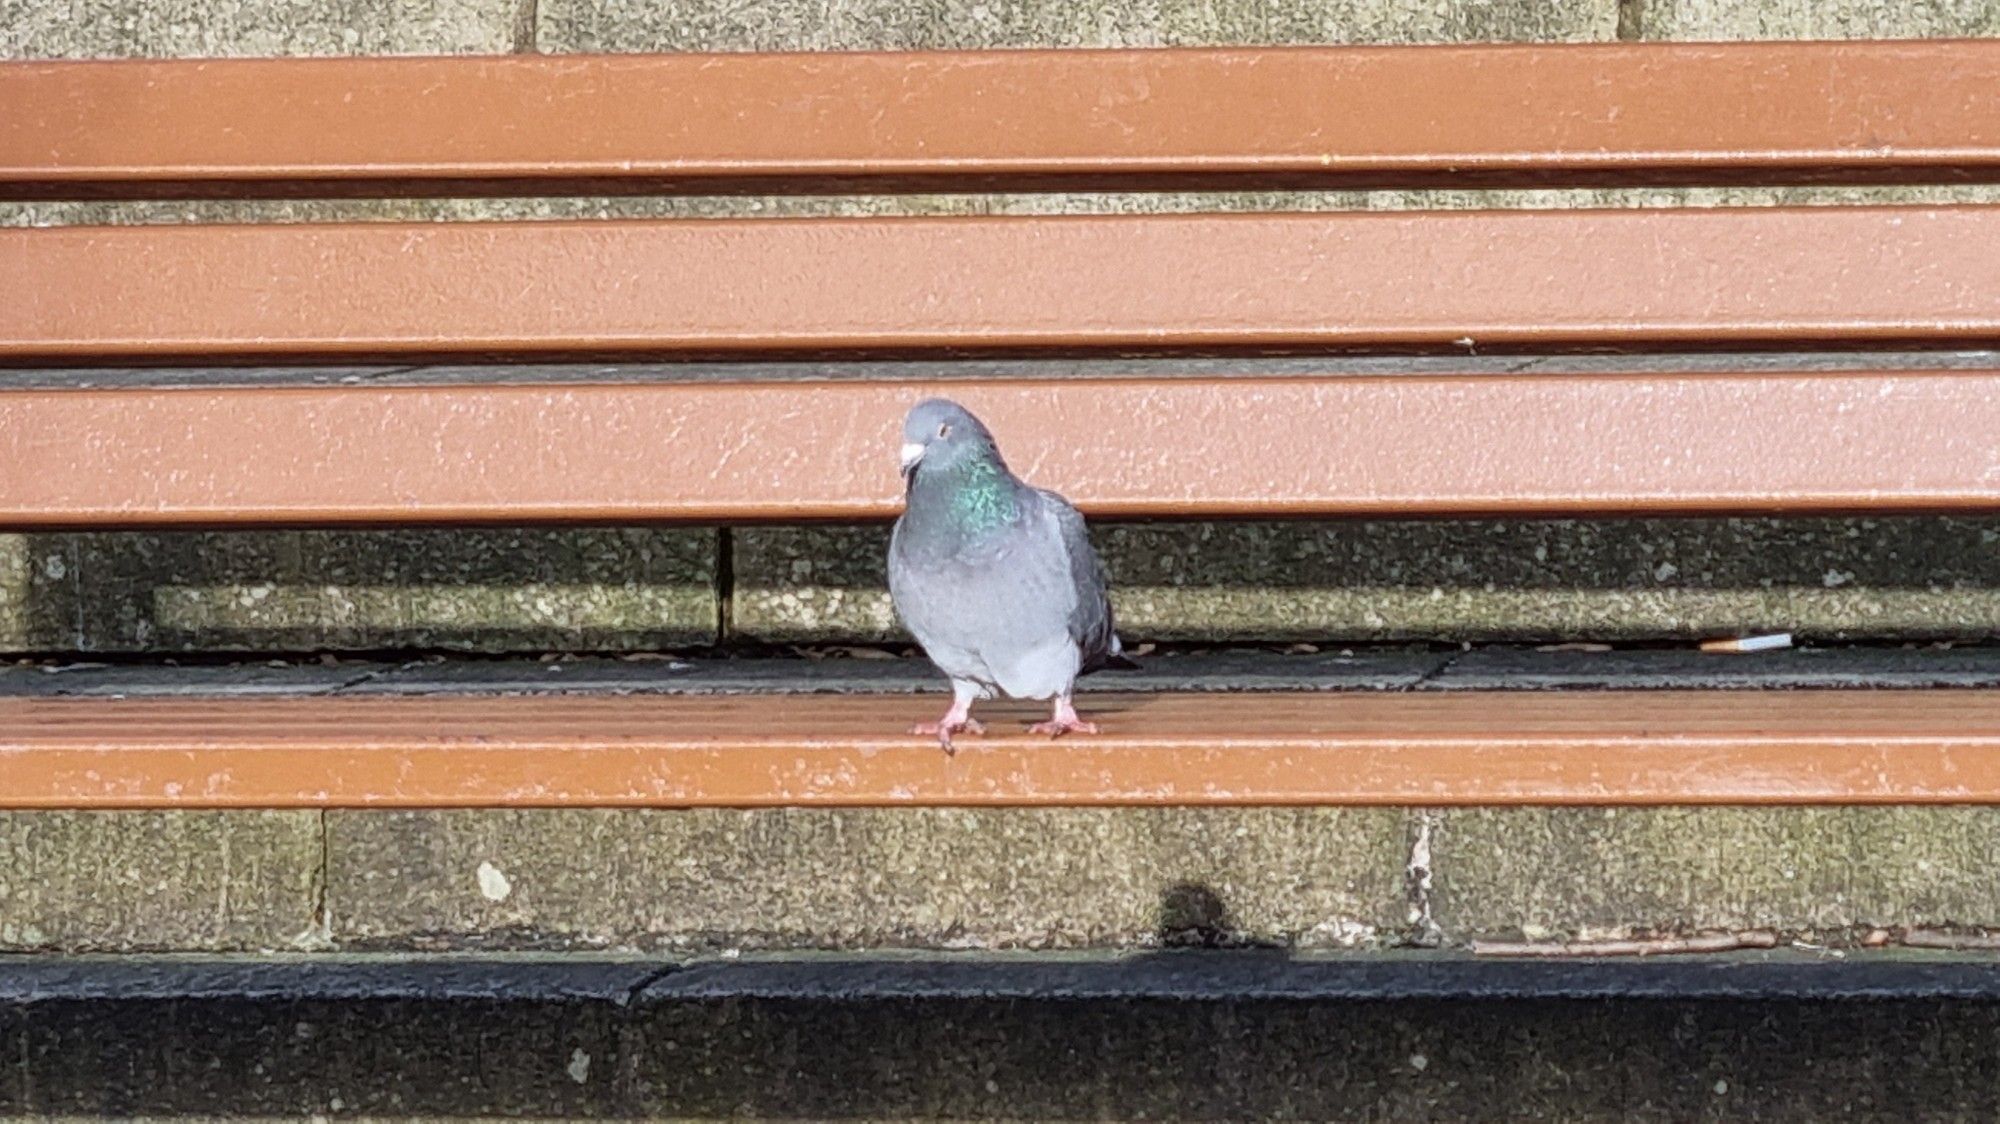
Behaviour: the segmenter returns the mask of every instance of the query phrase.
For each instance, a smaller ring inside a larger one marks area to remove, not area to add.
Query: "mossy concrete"
[[[1926,38],[2000,35],[2000,6],[1987,0],[1689,0],[1640,0],[1636,29],[1644,38],[1660,40]]]
[[[637,0],[540,0],[536,39],[539,50],[554,52],[744,50],[941,49],[1516,40],[1611,39],[1617,25],[1615,0],[1293,0],[1272,4],[1244,4],[1221,0],[1155,0],[1105,5],[1072,4],[1057,0],[935,0],[774,0],[747,5],[720,0],[666,5]]]
[[[1453,946],[1481,937],[1586,938],[1760,928],[1838,944],[1876,927],[2000,928],[2000,808],[1862,808],[1455,809],[1418,815],[1398,809],[1007,809],[337,812],[326,814],[324,915],[320,913],[321,832],[317,813],[12,813],[0,817],[0,950],[258,950],[335,944],[356,949],[637,949],[683,954],[745,949],[1138,948],[1187,943],[1265,944],[1300,949],[1392,944],[1425,933]]]
[[[48,58],[505,53],[521,47],[528,0],[122,0],[0,0],[0,58]]]
[[[1449,942],[1483,936],[1596,937],[1756,928],[1843,938],[1872,927],[1927,926],[2000,927],[2000,808],[1849,807],[1841,808],[1476,809],[1438,812],[1431,835],[1431,917]]]
[[[791,217],[931,216],[1445,210],[1477,208],[1538,209],[2000,202],[2000,185],[1963,185],[1580,189],[1482,191],[1444,189],[1409,191],[1126,192],[999,194],[978,193],[826,196],[688,196],[473,199],[387,199],[67,201],[0,204],[0,226],[217,222],[398,221]]]
[[[652,648],[714,641],[717,618],[715,532],[702,530],[622,529],[459,530],[385,532],[127,533],[46,534],[30,538],[28,620],[30,647],[93,652],[227,650],[278,651],[423,647],[483,651]]]
[[[1330,947],[1375,939],[1407,923],[1404,816],[1393,809],[994,809],[411,812],[334,812],[330,817],[329,899],[335,940],[350,946],[640,947],[650,949],[957,947],[1124,947],[1202,938]]]
[[[318,901],[321,841],[316,813],[0,812],[0,951],[41,950],[92,951],[288,949],[312,938]]]
[[[1616,522],[1371,522],[1100,525],[1093,531],[1112,578],[1120,628],[1131,638],[1168,639],[1637,639],[1779,629],[1817,638],[1985,635],[2000,628],[2000,520],[1898,518],[1874,520],[1640,520]],[[775,640],[900,639],[884,584],[885,529],[747,528],[734,534],[734,626],[746,636]]]
[[[28,616],[30,588],[30,570],[28,540],[25,536],[16,534],[0,534],[0,652],[24,650],[29,647],[31,631]]]

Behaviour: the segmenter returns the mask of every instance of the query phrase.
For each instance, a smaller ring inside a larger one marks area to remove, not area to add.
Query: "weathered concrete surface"
[[[712,642],[716,634],[715,533],[707,530],[459,530],[383,532],[129,533],[38,535],[30,539],[29,647],[90,652],[224,650],[278,651],[420,647],[482,650],[625,649]]]
[[[331,814],[329,901],[335,940],[349,946],[627,946],[669,949],[784,947],[1065,947],[1142,945],[1174,940],[1190,929],[1214,937],[1328,947],[1363,940],[1406,923],[1404,817],[1397,810],[913,809],[642,812],[543,811]]]
[[[1636,28],[1645,39],[1752,39],[1932,38],[2000,35],[2000,6],[1986,0],[1673,0],[1641,0]]]
[[[732,532],[732,570],[734,586],[730,616],[733,631],[751,638],[798,640],[827,639],[908,639],[896,619],[887,591],[885,558],[889,531],[883,527],[816,526],[812,527],[744,527]]]
[[[403,54],[422,53],[505,53],[519,48],[529,3],[525,0],[147,0],[64,2],[57,0],[0,0],[0,58],[44,58]]]
[[[0,202],[0,226],[125,225],[187,223],[387,221],[440,221],[545,217],[565,208],[532,200],[404,199],[281,199],[273,200],[181,200]]]
[[[31,630],[28,623],[27,609],[30,590],[28,539],[19,534],[0,534],[0,652],[23,650],[28,647]]]
[[[1449,946],[1480,937],[1580,938],[1762,927],[1839,944],[1872,927],[1999,927],[2000,810],[1986,808],[1463,809],[1429,813],[1427,915],[1410,910],[1411,814],[1395,809],[330,812],[326,820],[330,938],[348,948],[634,948],[682,953],[761,948],[1129,948],[1181,943],[1261,943],[1306,949],[1400,942],[1426,924]],[[280,949],[316,944],[320,838],[314,813],[0,815],[0,950]]]
[[[1898,518],[1879,520],[1640,520],[1620,522],[1365,522],[1105,525],[1094,530],[1113,582],[1121,630],[1131,637],[1167,639],[1648,638],[1777,629],[1814,637],[1978,635],[2000,627],[2000,520]],[[752,528],[734,534],[734,625],[743,635],[771,639],[884,639],[898,636],[883,580],[886,531],[878,528]]]
[[[1449,942],[1494,935],[1603,937],[1657,931],[1757,928],[1844,936],[1871,926],[2000,926],[2000,808],[1731,808],[1595,809],[1457,809],[1439,813],[1431,838],[1431,916]]]
[[[1313,191],[1009,194],[945,194],[886,196],[738,196],[352,200],[199,200],[0,203],[0,226],[252,221],[263,222],[401,220],[797,217],[861,217],[885,215],[1004,215],[1451,209],[1490,207],[1527,209],[2000,202],[2000,185],[1921,185],[1908,186],[1667,189],[1663,188],[1483,191],[1453,190],[1391,191]]]
[[[1057,0],[903,2],[896,0],[791,0],[746,4],[714,0],[693,4],[658,5],[640,0],[541,0],[536,44],[543,51],[934,49],[1509,40],[1610,39],[1617,29],[1614,0],[1446,0],[1298,0],[1256,5],[1216,0],[1171,0],[1082,6]]]
[[[1861,1003],[1778,1001],[1439,1001],[923,1000],[831,1002],[749,998],[652,1004],[211,1001],[63,1003],[0,1011],[0,1113],[141,1116],[595,1117],[701,1119],[1304,1119],[1827,1120],[1992,1119],[2000,1107],[2000,1007],[1916,999]]]
[[[1091,192],[1000,195],[977,193],[895,195],[693,196],[442,199],[185,200],[0,203],[0,226],[252,221],[257,222],[403,220],[796,217],[861,217],[891,215],[1010,215],[1458,209],[1483,208],[1541,209],[2000,202],[2000,185],[1960,185],[1558,189],[1487,191],[1445,189],[1358,191],[1152,192]]]
[[[322,844],[315,813],[104,813],[0,812],[0,950],[249,950],[290,947],[313,930]]]

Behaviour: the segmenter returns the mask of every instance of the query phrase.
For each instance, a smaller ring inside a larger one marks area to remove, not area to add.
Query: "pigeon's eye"
[[[949,423],[939,425],[936,436],[940,439],[946,438],[951,433],[951,427]]]

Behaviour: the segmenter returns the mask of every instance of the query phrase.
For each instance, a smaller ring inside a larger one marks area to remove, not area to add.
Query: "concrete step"
[[[741,950],[1148,949],[1171,943],[1190,915],[1219,942],[1313,950],[1437,943],[1453,948],[1490,937],[1588,938],[1760,928],[1815,943],[1854,947],[1874,928],[2000,929],[2000,891],[1990,874],[2000,849],[2000,807],[1874,807],[793,809],[3,813],[0,824],[0,951],[253,951],[266,949],[636,951],[680,956]],[[1485,647],[1453,654],[1409,649],[1153,656],[1146,672],[1084,681],[1141,690],[1176,690],[1195,683],[1286,689],[1304,685],[1426,691],[1468,688],[2000,686],[1995,649],[1830,649],[1733,656],[1662,650],[1560,653]],[[0,692],[98,694],[390,691],[920,689],[933,673],[918,663],[848,659],[513,662],[251,666],[11,668],[0,674]]]
[[[1879,953],[1830,958],[1793,952],[1623,961],[1493,962],[1427,954],[1302,958],[1255,952],[1185,952],[1136,957],[795,957],[692,963],[626,958],[27,959],[0,976],[0,1112],[113,1115],[186,1114],[816,1118],[1446,1118],[1539,1117],[1864,1119],[1988,1115],[2000,1110],[2000,1070],[1970,1062],[2000,1047],[2000,970],[1986,958]]]

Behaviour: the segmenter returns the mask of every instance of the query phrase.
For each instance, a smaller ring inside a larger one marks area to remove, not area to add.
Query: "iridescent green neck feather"
[[[922,512],[928,524],[959,538],[977,538],[1017,520],[1019,513],[1016,484],[1002,462],[989,450],[968,450],[941,463],[926,463],[917,472],[908,497],[912,512]]]
[[[1011,522],[1017,517],[1016,499],[1012,480],[999,463],[989,457],[970,457],[956,470],[950,509],[955,520],[969,533],[980,533]]]

